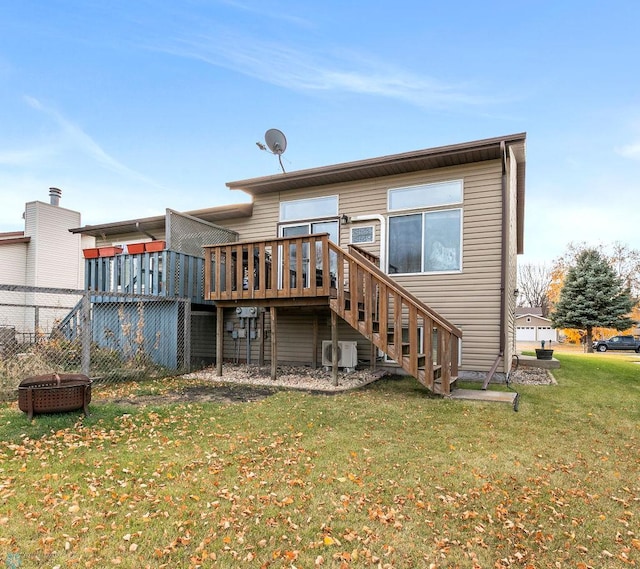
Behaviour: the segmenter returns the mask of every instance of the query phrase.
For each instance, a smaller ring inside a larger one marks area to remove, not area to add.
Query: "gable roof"
[[[541,314],[526,313],[524,314],[520,314],[516,315],[515,319],[516,321],[521,320],[527,317],[533,318],[537,320],[540,320],[551,323],[551,319],[542,316]]]
[[[529,315],[542,316],[542,307],[515,307],[515,313],[517,316],[524,315]]]

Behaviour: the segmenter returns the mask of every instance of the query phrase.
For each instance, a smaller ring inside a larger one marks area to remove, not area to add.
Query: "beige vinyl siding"
[[[311,365],[313,358],[313,343],[312,345],[314,319],[318,319],[318,341],[317,364],[320,368],[322,364],[322,356],[321,352],[322,340],[331,340],[330,313],[329,309],[298,309],[294,310],[279,308],[277,314],[278,330],[277,347],[279,364]],[[265,360],[270,362],[271,352],[271,333],[269,309],[264,314],[264,331],[261,327],[262,318],[253,319],[251,326],[257,325],[258,336],[251,341],[251,362],[256,365],[259,360],[260,338],[266,331],[265,344]],[[344,322],[338,319],[338,333],[339,341],[357,341],[358,360],[369,361],[371,350],[370,342]],[[247,347],[246,338],[233,339],[231,333],[225,329],[223,355],[225,361],[246,361]],[[240,330],[240,322],[233,308],[227,308],[225,312],[225,324],[232,321],[235,331]]]
[[[238,232],[241,240],[266,239],[277,235],[280,200],[284,201],[333,195],[339,195],[339,215],[345,214],[350,217],[381,214],[388,220],[387,189],[457,179],[464,180],[462,267],[461,273],[399,275],[392,278],[464,331],[461,371],[488,371],[499,353],[502,217],[501,162],[497,159],[475,164],[370,180],[366,181],[304,189],[256,196],[253,217],[247,219],[227,220],[223,225]],[[279,327],[279,359],[300,358],[311,338],[311,327],[291,324],[291,330],[284,324]],[[375,225],[376,244],[366,244],[366,249],[376,254],[380,253],[380,224],[376,221],[361,222]],[[341,225],[340,244],[345,249],[349,241],[351,224]]]
[[[462,273],[414,275],[403,275],[394,278],[401,284],[435,310],[463,330],[461,371],[487,371],[499,352],[501,267],[501,234],[502,212],[501,189],[501,167],[498,160],[487,163],[455,170],[456,174],[463,173],[464,183],[462,266]]]

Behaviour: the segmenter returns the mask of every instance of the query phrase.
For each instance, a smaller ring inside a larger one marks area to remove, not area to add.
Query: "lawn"
[[[518,386],[522,399],[517,413],[507,404],[450,401],[431,397],[414,379],[388,379],[356,392],[327,396],[282,391],[253,403],[177,403],[127,407],[107,402],[108,390],[97,392],[88,419],[77,413],[37,417],[30,423],[14,404],[0,407],[0,559],[9,567],[305,567],[610,568],[640,566],[640,371],[639,358],[599,354],[557,354],[562,363],[555,386]],[[142,395],[186,383],[170,379],[161,387],[155,382],[129,387]]]

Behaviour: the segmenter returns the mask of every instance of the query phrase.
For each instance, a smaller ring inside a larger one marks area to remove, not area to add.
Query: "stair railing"
[[[440,375],[440,391],[449,394],[451,378],[458,375],[458,344],[463,332],[398,284],[375,265],[375,256],[370,254],[366,256],[352,248],[349,254],[330,241],[330,252],[338,257],[338,276],[335,297],[330,300],[330,307],[354,328],[374,343],[379,349],[397,362],[408,373],[433,390],[435,380],[433,370]]]

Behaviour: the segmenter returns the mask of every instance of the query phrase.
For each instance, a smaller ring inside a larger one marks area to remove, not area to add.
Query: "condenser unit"
[[[357,342],[353,341],[338,341],[338,367],[349,368],[355,368],[357,364]],[[332,340],[323,340],[322,345],[322,366],[332,366]]]

